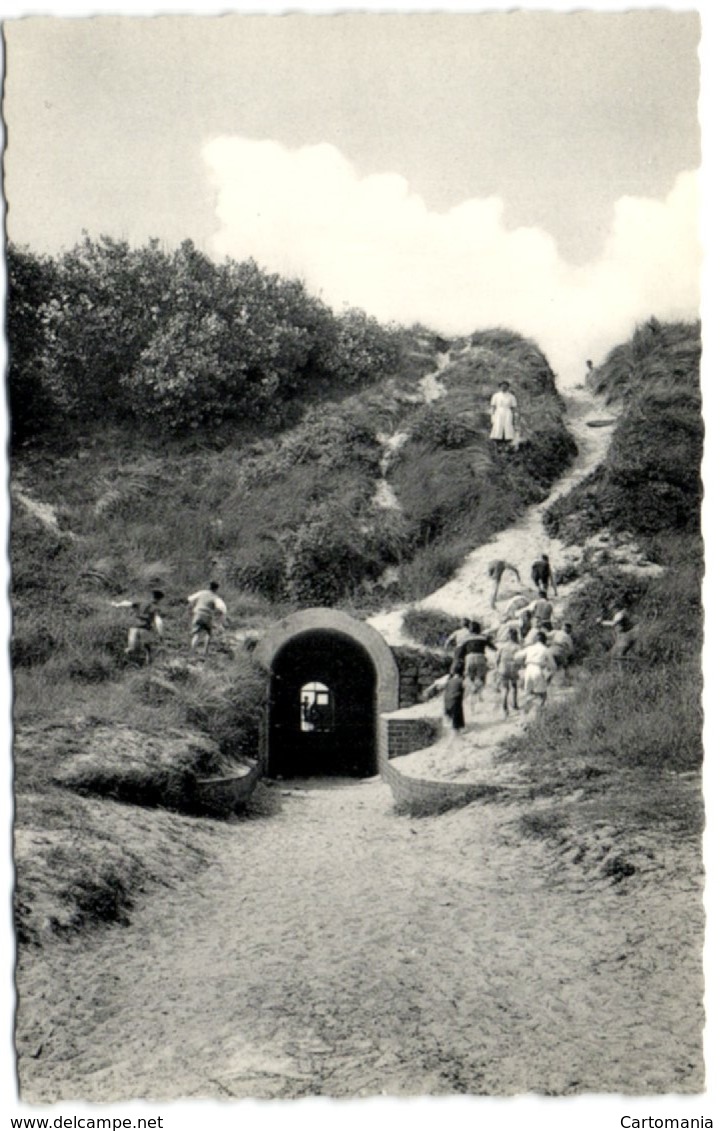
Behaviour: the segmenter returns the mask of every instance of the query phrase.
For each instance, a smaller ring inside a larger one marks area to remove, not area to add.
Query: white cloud
[[[301,277],[333,307],[358,306],[383,320],[420,321],[445,333],[466,333],[500,324],[530,336],[539,343],[564,384],[580,381],[587,356],[600,361],[608,348],[627,337],[637,322],[656,314],[659,319],[696,317],[699,303],[698,189],[696,173],[682,172],[665,201],[625,197],[616,202],[612,227],[600,260],[577,268],[561,259],[554,240],[544,231],[532,228],[506,229],[503,201],[496,197],[465,201],[444,214],[431,212],[401,176],[393,173],[362,177],[336,148],[326,143],[291,151],[274,142],[222,136],[206,145],[204,155],[216,193],[219,228],[212,243],[217,254],[256,259],[265,268]]]

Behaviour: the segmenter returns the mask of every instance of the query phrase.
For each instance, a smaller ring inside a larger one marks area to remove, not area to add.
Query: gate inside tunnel
[[[377,774],[384,737],[380,712],[394,710],[399,706],[399,679],[396,662],[385,641],[369,626],[333,609],[311,609],[295,614],[278,623],[259,644],[256,654],[269,671],[266,717],[262,737],[261,761],[267,775],[284,777],[341,775],[363,777]]]

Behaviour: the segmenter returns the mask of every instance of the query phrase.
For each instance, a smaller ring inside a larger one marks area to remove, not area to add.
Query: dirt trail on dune
[[[607,418],[614,422],[613,416],[588,389],[573,389],[566,394],[567,424],[577,444],[578,454],[567,472],[558,479],[544,502],[528,508],[519,521],[471,553],[451,581],[416,603],[416,607],[442,610],[452,615],[482,615],[488,623],[497,623],[499,614],[490,607],[493,584],[487,574],[488,563],[495,558],[505,559],[518,567],[523,585],[518,585],[513,575],[505,573],[497,602],[499,610],[511,596],[530,586],[530,567],[541,552],[547,552],[554,566],[565,557],[570,557],[571,550],[545,532],[543,521],[544,510],[558,497],[565,494],[591,472],[604,457],[612,436],[612,427],[589,427],[589,421]],[[410,644],[401,626],[406,606],[371,617],[368,623],[378,630],[391,645]]]
[[[217,860],[204,874],[177,891],[166,891],[136,910],[132,925],[25,955],[20,969],[19,1066],[23,1098],[31,1102],[144,1098],[349,1096],[376,1094],[637,1092],[695,1091],[700,1088],[699,986],[695,881],[696,863],[678,858],[678,875],[663,871],[636,898],[612,883],[593,882],[556,862],[542,842],[522,840],[516,832],[517,809],[480,805],[416,822],[393,815],[388,789],[378,779],[362,782],[321,780],[270,788],[279,810],[264,818],[219,827]]]

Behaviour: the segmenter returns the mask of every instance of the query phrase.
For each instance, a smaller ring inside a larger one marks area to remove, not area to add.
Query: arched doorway
[[[269,705],[269,774],[285,776],[337,775],[370,776],[376,772],[375,680],[374,665],[362,647],[350,638],[333,631],[313,630],[296,636],[279,651],[273,663]]]
[[[260,642],[256,653],[270,674],[265,728],[262,738],[262,760],[266,774],[285,777],[323,775],[370,776],[377,772],[381,729],[380,712],[396,709],[399,704],[399,678],[395,660],[383,638],[366,624],[336,610],[314,609],[297,613],[276,624]]]

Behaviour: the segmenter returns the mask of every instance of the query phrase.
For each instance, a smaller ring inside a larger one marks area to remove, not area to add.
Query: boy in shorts
[[[505,717],[509,715],[508,700],[510,694],[513,709],[518,711],[518,663],[516,659],[516,654],[520,648],[516,627],[509,627],[506,640],[499,646],[496,664],[499,689],[503,691],[503,701],[502,706]]]
[[[200,590],[187,598],[190,607],[191,619],[191,648],[193,652],[200,644],[203,657],[207,655],[213,628],[215,614],[219,614],[219,626],[223,626],[227,613],[226,604],[218,594],[219,584],[213,580],[207,589]]]

